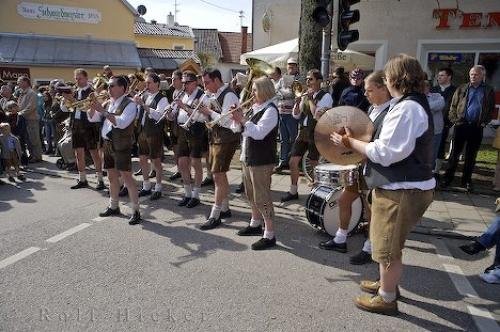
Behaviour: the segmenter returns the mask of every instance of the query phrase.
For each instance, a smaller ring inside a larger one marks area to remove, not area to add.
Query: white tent
[[[266,47],[242,54],[240,57],[240,64],[246,64],[246,58],[256,58],[267,62],[272,65],[285,68],[287,59],[291,57],[297,58],[298,54],[298,38]],[[343,66],[347,72],[355,68],[360,68],[364,70],[373,70],[375,65],[375,57],[363,53],[350,50],[346,50],[344,51],[332,52],[331,57],[331,62],[333,66]]]

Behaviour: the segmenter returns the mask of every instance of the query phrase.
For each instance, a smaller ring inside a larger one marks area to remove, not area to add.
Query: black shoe
[[[149,173],[148,177],[149,175],[149,178],[155,178],[156,176],[156,172],[157,171],[153,170]]]
[[[190,202],[191,198],[192,197],[184,197],[177,205],[181,207],[184,206],[185,206]]]
[[[124,197],[128,195],[128,188],[126,186],[122,186],[119,193],[119,197]]]
[[[100,213],[99,214],[100,217],[106,217],[116,215],[120,215],[121,213],[119,207],[115,209],[113,209],[109,207],[107,207],[106,210]]]
[[[103,181],[99,181],[95,189],[99,191],[104,190],[106,187]]]
[[[464,187],[468,193],[472,193],[474,191],[474,187],[472,183],[468,182],[469,183],[465,183]]]
[[[445,188],[450,186],[452,182],[453,179],[449,179],[451,178],[445,176],[442,182],[441,183],[441,187]]]
[[[200,226],[200,229],[203,230],[208,230],[213,229],[217,227],[221,224],[221,220],[219,217],[218,219],[211,217],[204,223]]]
[[[463,251],[469,255],[474,255],[478,253],[486,250],[486,248],[481,244],[477,241],[473,241],[468,244],[460,246],[459,248]]]
[[[142,175],[142,169],[137,170],[139,171],[134,172],[133,176],[134,174],[134,176],[138,176]]]
[[[279,165],[275,167],[274,172],[279,173],[281,173],[283,170],[288,169],[288,164],[286,163],[279,163],[281,164],[277,164]]]
[[[262,236],[263,234],[263,229],[261,225],[254,227],[248,226],[245,228],[237,232],[237,235],[242,236]]]
[[[5,181],[4,181],[0,179],[0,185],[5,185],[6,184]]]
[[[335,242],[333,238],[327,241],[320,242],[319,246],[321,249],[339,251],[337,252],[346,253],[347,251],[347,247],[346,242],[342,243],[339,244]]]
[[[143,197],[146,196],[151,195],[152,191],[151,189],[147,190],[143,189],[141,189],[138,194],[139,197]]]
[[[151,195],[150,200],[156,200],[160,199],[162,195],[161,191],[153,191]]]
[[[141,223],[142,221],[139,211],[135,211],[131,217],[130,218],[128,223],[130,224],[128,225],[136,225]]]
[[[226,211],[221,211],[220,214],[219,218],[222,219],[226,219],[231,217],[232,215],[231,210],[229,209]]]
[[[373,262],[373,261],[370,254],[362,250],[359,253],[351,257],[350,258],[350,263],[353,265],[362,265]]]
[[[88,186],[88,182],[86,181],[81,181],[79,179],[76,185],[69,187],[72,189],[76,189],[87,188]]]
[[[15,182],[15,178],[12,176],[8,176],[8,181],[13,182]]]
[[[173,181],[179,178],[181,178],[181,173],[179,172],[177,172],[173,174],[169,177],[169,180]]]
[[[484,272],[486,274],[495,269],[499,267],[500,267],[500,262],[494,262],[493,264],[485,269]]]
[[[103,177],[107,177],[107,171],[103,171],[102,173]]]
[[[293,200],[298,200],[299,198],[298,193],[294,194],[292,194],[288,192],[286,196],[284,196],[281,198],[281,202],[287,202]]]
[[[200,200],[197,198],[191,198],[187,204],[186,205],[187,208],[191,208],[195,207],[200,204]]]
[[[244,187],[244,183],[240,183],[240,185],[235,189],[235,193],[239,193],[240,194],[244,192],[245,191]]]
[[[212,185],[214,184],[214,182],[212,178],[209,178],[207,177],[202,181],[201,186],[202,187]]]
[[[256,242],[251,245],[252,250],[264,250],[275,246],[276,244],[276,239],[275,237],[272,239],[262,238]]]

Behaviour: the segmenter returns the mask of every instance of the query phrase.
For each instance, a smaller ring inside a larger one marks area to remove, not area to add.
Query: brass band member
[[[229,182],[226,174],[229,170],[231,161],[239,144],[240,138],[239,130],[236,132],[231,129],[232,122],[230,117],[226,117],[226,121],[222,120],[211,129],[210,136],[209,154],[211,171],[215,184],[215,201],[208,219],[200,228],[204,230],[215,228],[221,223],[221,219],[227,218],[231,216],[228,197],[229,191]],[[220,113],[205,107],[199,108],[202,112],[213,119],[219,118],[222,114],[226,114],[231,108],[231,106],[238,106],[239,100],[237,96],[228,84],[223,83],[221,74],[219,70],[215,69],[203,72],[203,80],[205,89],[214,94],[217,103],[221,108]]]
[[[262,235],[262,220],[265,225],[263,237],[251,246],[253,250],[263,250],[275,246],[276,242],[273,223],[274,211],[271,193],[271,178],[277,155],[278,110],[273,101],[275,90],[272,81],[266,77],[260,77],[253,82],[252,92],[256,98],[249,119],[245,117],[241,111],[236,111],[233,115],[234,122],[243,126],[242,150],[240,160],[242,161],[244,186],[252,211],[250,225],[237,233],[241,236]]]
[[[146,83],[146,93],[142,96],[138,94],[134,97],[134,101],[138,106],[138,128],[139,132],[138,141],[138,147],[140,163],[143,175],[143,186],[139,193],[139,197],[151,195],[150,200],[156,200],[161,197],[162,187],[162,166],[161,159],[163,152],[163,131],[164,121],[157,122],[163,115],[163,113],[169,104],[167,98],[162,95],[159,90],[160,80],[159,76],[153,73],[146,76],[145,85]],[[147,170],[150,170],[148,158],[151,160],[156,174],[156,183],[153,191]]]
[[[339,228],[334,237],[327,241],[321,242],[319,246],[323,249],[339,251],[340,252],[347,252],[347,242],[348,228],[352,213],[352,204],[360,195],[360,191],[367,189],[365,182],[361,172],[357,174],[359,180],[357,184],[350,186],[345,186],[338,200],[339,208]],[[364,83],[365,89],[364,94],[372,106],[368,109],[368,114],[373,123],[376,131],[381,125],[388,110],[391,97],[383,79],[384,75],[384,71],[376,71],[365,78]],[[362,250],[356,255],[351,257],[350,261],[352,264],[359,265],[371,262],[371,243],[368,238],[364,244]],[[366,205],[365,208],[370,209]]]
[[[91,106],[91,114],[95,111],[99,112],[105,119],[101,133],[103,139],[104,159],[104,167],[108,172],[108,176],[110,184],[110,199],[109,204],[105,211],[99,214],[102,217],[116,215],[120,214],[118,196],[120,188],[119,177],[121,177],[128,189],[128,193],[132,206],[133,213],[129,221],[130,226],[141,222],[141,218],[139,210],[138,194],[135,181],[131,173],[132,167],[131,157],[132,143],[134,139],[134,124],[137,112],[137,105],[127,96],[128,84],[126,77],[122,76],[112,77],[108,84],[108,89],[111,99],[106,111],[99,102],[94,101]]]
[[[102,172],[102,162],[97,149],[99,140],[99,125],[100,117],[91,118],[84,110],[75,109],[71,114],[72,145],[75,152],[77,166],[79,174],[79,179],[76,185],[72,186],[71,189],[78,189],[88,187],[85,168],[86,167],[85,158],[85,149],[90,152],[96,170],[98,183],[96,189],[101,190],[105,189]],[[63,97],[69,101],[82,100],[87,98],[93,90],[88,81],[88,73],[83,69],[79,68],[74,71],[74,78],[76,82],[77,90],[72,94],[63,92]],[[63,103],[60,109],[64,112],[70,112]]]
[[[299,132],[292,147],[291,156],[289,164],[290,169],[291,183],[290,190],[287,195],[281,198],[281,202],[285,202],[298,199],[298,190],[299,164],[306,151],[308,151],[308,156],[313,167],[317,165],[319,157],[319,153],[314,142],[314,131],[317,120],[326,110],[332,107],[333,101],[330,94],[321,89],[322,75],[318,69],[312,69],[307,74],[306,80],[307,88],[307,96],[300,97],[296,98],[292,114],[296,119],[300,119],[299,126]]]
[[[385,66],[385,77],[388,89],[394,98],[390,103],[390,108],[381,125],[377,131],[373,142],[366,143],[350,137],[351,131],[346,127],[346,135],[332,133],[331,138],[335,144],[343,145],[367,156],[367,163],[365,171],[365,178],[369,187],[373,188],[372,213],[372,222],[370,226],[370,236],[373,246],[372,259],[379,263],[380,281],[361,281],[361,290],[375,294],[356,297],[355,302],[357,307],[372,312],[393,315],[398,313],[397,295],[398,285],[403,272],[402,251],[407,237],[433,200],[433,191],[436,182],[432,174],[433,140],[433,117],[426,96],[422,93],[424,73],[418,61],[414,58],[404,54],[400,54],[390,59]]]
[[[181,177],[178,166],[177,143],[178,145],[177,130],[177,123],[176,119],[177,109],[177,103],[173,102],[183,97],[183,93],[182,72],[179,70],[175,70],[171,75],[173,92],[172,95],[173,101],[170,106],[172,109],[167,117],[167,123],[169,127],[169,131],[176,168],[176,171],[168,178],[173,181]]]
[[[199,196],[203,174],[202,162],[201,161],[202,155],[208,151],[208,142],[207,131],[204,122],[200,121],[200,118],[196,119],[192,119],[191,124],[187,130],[181,127],[186,124],[196,105],[206,99],[203,90],[198,87],[196,74],[189,71],[183,73],[182,81],[185,89],[185,94],[182,100],[176,100],[179,110],[177,117],[178,127],[178,147],[177,151],[178,159],[178,165],[181,172],[184,185],[185,195],[183,199],[178,203],[178,206],[185,206],[191,209],[200,203]],[[191,167],[195,170],[194,182],[194,186],[191,185]]]

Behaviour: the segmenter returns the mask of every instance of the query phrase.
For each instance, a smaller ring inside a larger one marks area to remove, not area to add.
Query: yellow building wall
[[[28,66],[22,68],[29,68],[30,72],[30,76],[33,83],[37,80],[43,80],[62,79],[65,81],[73,81],[74,77],[73,73],[76,68],[68,67],[56,67]],[[136,68],[117,67],[111,67],[114,75],[135,73]],[[82,67],[88,72],[90,80],[98,74],[96,73],[102,73],[102,67],[95,67],[91,68],[87,67]],[[5,67],[11,67],[7,66],[3,65]]]
[[[42,1],[36,0],[1,0],[0,19],[0,32],[25,33],[59,36],[84,37],[90,36],[96,39],[128,41],[134,41],[134,36],[133,29],[135,20],[133,13],[119,0],[46,0]],[[101,20],[98,24],[62,22],[51,20],[26,18],[18,14],[17,5],[22,2],[37,3],[41,5],[59,5],[69,7],[73,7],[95,9],[101,13]]]
[[[142,48],[170,49],[174,49],[174,46],[184,46],[185,50],[194,50],[194,38],[184,38],[168,36],[144,35],[140,35],[136,34],[135,39],[137,47]]]

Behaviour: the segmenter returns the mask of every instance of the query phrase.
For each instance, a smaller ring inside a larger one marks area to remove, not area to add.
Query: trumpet
[[[205,93],[200,99],[198,103],[194,109],[192,109],[192,111],[189,117],[185,123],[179,126],[186,130],[189,130],[190,127],[194,121],[195,116],[197,116],[199,112],[199,108],[202,104],[204,100],[207,96]]]
[[[182,99],[185,93],[185,92],[184,88],[172,101],[166,108],[164,111],[164,112],[157,122],[154,124],[159,124],[165,117],[169,116],[172,111],[174,110],[175,104],[176,101]]]
[[[91,103],[95,101],[102,103],[106,102],[110,97],[108,91],[104,91],[99,94],[95,94],[95,92],[90,93],[88,97],[84,99],[75,101],[72,102],[68,100],[61,96],[56,98],[71,112],[78,110],[83,112],[87,112],[90,108]]]
[[[223,120],[230,116],[236,111],[242,109],[253,102],[255,96],[251,96],[249,99],[244,102],[239,106],[233,109],[232,109],[226,113],[221,115],[220,117],[212,121],[204,123],[208,129],[213,129],[214,126],[217,125]]]

